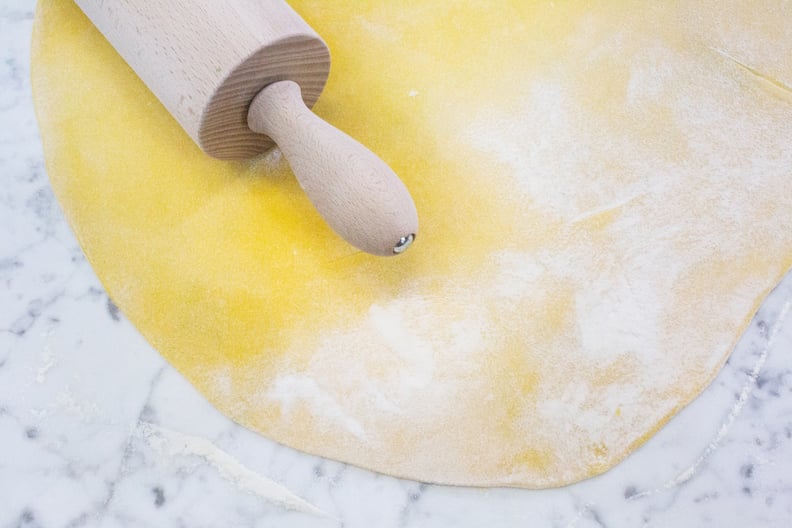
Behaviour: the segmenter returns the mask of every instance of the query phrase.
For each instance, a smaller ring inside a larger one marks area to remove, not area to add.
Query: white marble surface
[[[213,408],[147,344],[109,301],[67,226],[48,184],[32,108],[29,81],[29,46],[34,0],[0,0],[0,281],[0,528],[100,527],[432,527],[436,526],[641,527],[792,527],[792,275],[788,277],[764,305],[722,373],[707,391],[634,455],[606,475],[563,489],[543,491],[451,488],[398,480],[303,454],[275,444],[228,421]],[[328,515],[293,513],[267,497],[266,479],[275,480]],[[229,462],[223,451],[239,462]]]

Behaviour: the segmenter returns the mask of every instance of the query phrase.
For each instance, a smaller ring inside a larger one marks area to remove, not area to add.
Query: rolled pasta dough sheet
[[[329,83],[315,111],[383,156],[411,188],[420,211],[423,231],[415,247],[397,259],[380,259],[356,252],[329,231],[302,194],[277,150],[246,163],[219,162],[203,155],[70,0],[41,0],[37,9],[32,61],[35,98],[52,186],[88,258],[113,299],[153,346],[225,414],[255,431],[294,448],[398,476],[438,483],[536,488],[563,485],[603,472],[627,456],[710,383],[766,294],[792,265],[792,28],[788,3],[778,0],[751,2],[444,2],[439,0],[334,2],[295,0],[290,2],[329,43],[335,61]]]

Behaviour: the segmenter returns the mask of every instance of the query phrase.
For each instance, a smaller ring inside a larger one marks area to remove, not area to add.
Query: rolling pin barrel
[[[408,191],[389,167],[361,144],[319,119],[309,110],[320,96],[329,75],[330,59],[327,45],[305,21],[282,0],[236,0],[225,2],[210,0],[122,0],[114,3],[101,0],[76,0],[79,6],[191,137],[207,154],[220,159],[237,160],[255,157],[278,143],[306,193],[331,227],[355,247],[377,255],[395,255],[405,250],[413,242],[417,228],[417,212]]]

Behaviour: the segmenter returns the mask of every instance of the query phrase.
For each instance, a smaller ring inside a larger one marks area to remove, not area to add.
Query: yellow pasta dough
[[[224,413],[253,430],[292,447],[398,476],[434,482],[469,485],[558,486],[600,473],[624,458],[710,382],[765,295],[792,265],[792,31],[790,5],[782,0],[630,2],[549,1],[449,2],[433,0],[335,2],[298,0],[290,2],[329,43],[334,61],[329,84],[314,111],[368,145],[396,170],[414,194],[423,227],[415,247],[399,258],[382,259],[357,252],[330,232],[307,201],[277,150],[243,164],[212,160],[197,148],[70,0],[40,0],[37,11],[32,64],[35,98],[52,186],[87,256],[112,298],[155,348]]]

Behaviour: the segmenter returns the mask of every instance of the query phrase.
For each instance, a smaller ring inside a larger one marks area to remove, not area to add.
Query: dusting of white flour
[[[140,423],[136,432],[143,438],[160,454],[170,459],[180,456],[191,456],[200,458],[216,469],[221,476],[234,484],[239,490],[256,496],[287,509],[317,516],[323,518],[332,518],[328,514],[299,497],[280,484],[251,470],[230,455],[213,444],[209,440],[166,429],[149,423]]]

